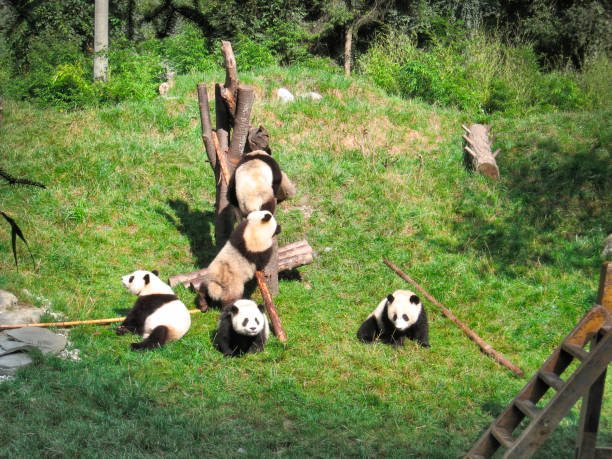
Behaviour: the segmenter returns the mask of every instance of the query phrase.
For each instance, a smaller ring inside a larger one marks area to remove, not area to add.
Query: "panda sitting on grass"
[[[129,292],[139,296],[138,298],[120,326],[116,328],[116,334],[121,335],[132,332],[143,336],[143,341],[131,344],[131,350],[153,349],[179,339],[187,333],[191,324],[190,314],[184,303],[179,300],[170,287],[159,278],[157,270],[151,271],[138,270],[122,277],[122,283]]]
[[[236,300],[231,306],[225,308],[222,312],[219,318],[218,330],[213,340],[213,345],[226,356],[240,356],[246,353],[251,353],[263,351],[265,344],[269,338],[270,332],[269,324],[262,305],[259,305],[253,301],[245,299]]]
[[[357,333],[358,339],[363,342],[372,342],[377,339],[390,344],[403,346],[406,338],[413,340],[424,347],[430,347],[427,315],[419,297],[410,290],[397,290],[382,300],[376,308],[361,325]]]

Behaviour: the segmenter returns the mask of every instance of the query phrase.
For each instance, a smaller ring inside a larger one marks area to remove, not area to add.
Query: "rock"
[[[6,325],[10,325],[30,323],[39,323],[43,312],[41,309],[30,306],[25,306],[19,307],[19,304],[15,310],[7,310],[3,312],[0,312],[0,324]]]
[[[292,102],[296,99],[295,98],[291,92],[285,88],[279,88],[277,92],[277,98],[283,103],[287,103]]]
[[[22,351],[34,348],[31,344],[13,340],[6,335],[2,334],[0,337],[0,356],[10,354],[15,352]]]
[[[10,292],[4,290],[0,290],[0,311],[6,310],[7,308],[11,308],[17,305],[18,300],[16,296]]]
[[[24,327],[18,329],[8,330],[4,332],[8,337],[14,340],[29,344],[40,349],[43,354],[51,352],[57,354],[66,347],[67,341],[65,337],[60,335],[55,334],[46,329],[37,327]]]
[[[303,94],[302,94],[298,97],[302,98],[306,98],[309,99],[313,101],[318,101],[322,99],[322,95],[316,92],[308,92]]]
[[[25,353],[21,352],[17,352],[12,354],[6,355],[0,357],[0,375],[7,376],[11,376],[16,374],[19,368],[26,366],[32,363],[32,359]]]

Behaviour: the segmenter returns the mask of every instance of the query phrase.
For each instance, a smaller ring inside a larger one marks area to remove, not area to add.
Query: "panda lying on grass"
[[[116,334],[136,333],[143,336],[143,341],[131,344],[131,350],[152,349],[179,339],[189,330],[191,323],[190,314],[184,303],[179,300],[170,287],[159,278],[157,271],[149,271],[137,270],[130,274],[122,277],[122,282],[128,291],[138,296],[138,298],[122,323],[116,330]]]
[[[218,329],[213,341],[213,345],[226,356],[239,356],[245,353],[252,353],[262,351],[269,337],[270,331],[268,321],[264,311],[264,307],[250,300],[242,299],[236,301],[230,306],[225,308],[220,315]]]
[[[409,290],[398,290],[384,298],[360,327],[357,333],[358,340],[365,342],[371,342],[378,338],[384,342],[396,345],[404,345],[405,338],[413,340],[425,347],[430,347],[428,325],[426,312],[418,296]]]

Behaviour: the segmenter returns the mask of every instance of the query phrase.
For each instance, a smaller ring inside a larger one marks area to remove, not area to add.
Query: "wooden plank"
[[[574,373],[570,376],[561,389],[553,396],[540,416],[527,426],[517,439],[512,447],[508,448],[502,457],[506,458],[531,457],[563,418],[567,415],[578,399],[584,395],[605,370],[612,359],[612,334],[606,334],[591,352],[588,360],[578,367]]]

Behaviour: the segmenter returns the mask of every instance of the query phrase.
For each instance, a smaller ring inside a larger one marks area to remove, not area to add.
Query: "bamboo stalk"
[[[273,302],[272,297],[265,281],[264,273],[258,270],[255,274],[258,286],[262,294],[262,297],[271,322],[272,328],[279,341],[283,342],[287,342],[287,337],[283,329],[276,309]]]
[[[471,133],[470,129],[466,126],[462,124],[462,126],[461,126],[469,136]]]
[[[0,325],[0,330],[14,329],[18,328],[31,327],[68,327],[78,325],[95,324],[99,325],[120,322],[124,321],[126,317],[116,317],[118,318],[94,319],[90,320],[70,321],[46,323],[34,323],[12,324]],[[194,309],[189,311],[190,314],[200,313],[201,311],[197,309]]]
[[[455,322],[463,332],[479,346],[484,353],[492,357],[496,361],[507,368],[520,377],[524,376],[524,372],[502,356],[502,355],[497,352],[466,325],[462,322],[450,311],[440,303],[417,283],[404,273],[387,259],[383,259],[384,263],[397,274],[416,288],[432,303],[440,308],[445,316]]]

